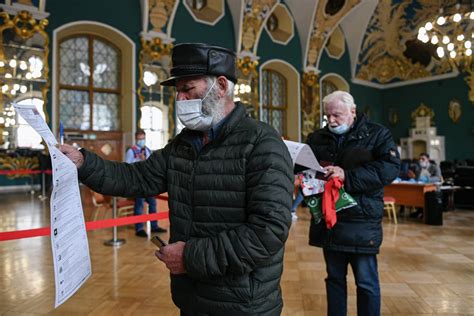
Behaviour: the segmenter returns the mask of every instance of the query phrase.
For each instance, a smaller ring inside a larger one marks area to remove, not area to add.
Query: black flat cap
[[[236,56],[234,52],[226,48],[199,43],[184,43],[174,46],[172,54],[172,60],[171,77],[170,77],[159,84],[165,86],[174,86],[176,79],[184,77],[204,75],[224,76],[235,83],[237,82],[236,73]]]

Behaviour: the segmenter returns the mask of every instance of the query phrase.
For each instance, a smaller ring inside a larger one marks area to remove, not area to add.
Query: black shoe
[[[148,237],[147,233],[143,230],[138,230],[140,231],[137,231],[135,235],[141,237],[147,238]]]
[[[158,226],[156,229],[152,229],[151,232],[156,233],[166,233],[167,231],[167,229],[163,228],[162,228]]]

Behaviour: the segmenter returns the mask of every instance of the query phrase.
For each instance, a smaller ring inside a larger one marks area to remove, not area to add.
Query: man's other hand
[[[327,172],[325,175],[325,176],[328,180],[337,176],[343,183],[345,179],[345,174],[343,169],[337,166],[328,166],[324,168]]]
[[[71,145],[67,144],[62,144],[64,145],[58,145],[59,150],[69,158],[75,165],[78,169],[81,167],[84,162],[84,157],[82,153],[75,147]]]
[[[173,243],[161,248],[160,250],[155,252],[156,257],[160,260],[165,263],[166,267],[170,270],[171,274],[182,274],[187,272],[184,265],[184,250],[186,243],[181,241]]]

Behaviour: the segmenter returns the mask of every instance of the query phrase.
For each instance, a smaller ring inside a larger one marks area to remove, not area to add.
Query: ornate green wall
[[[427,106],[435,111],[435,115],[434,119],[438,135],[445,136],[446,156],[446,160],[461,159],[474,159],[474,105],[468,100],[468,87],[464,80],[464,74],[455,78],[442,80],[392,89],[384,90],[382,95],[384,107],[384,124],[390,127],[397,142],[402,137],[407,137],[411,126],[411,112],[415,110],[422,102]],[[462,108],[462,114],[458,123],[454,123],[448,116],[448,103],[455,98],[460,101]],[[391,127],[388,121],[388,112],[391,107],[396,108],[399,112],[399,122]]]
[[[225,3],[225,16],[213,26],[208,25],[196,22],[182,3],[181,0],[177,9],[172,30],[171,36],[177,40],[173,43],[200,42],[221,46],[231,49],[235,51],[236,47],[236,41],[234,35],[234,28],[232,20],[232,17],[226,2]]]
[[[474,157],[474,131],[474,106],[468,100],[468,87],[462,76],[456,78],[398,88],[381,90],[351,83],[349,54],[346,46],[346,53],[338,60],[332,59],[324,51],[320,63],[320,77],[327,73],[332,72],[339,74],[349,83],[359,109],[363,111],[369,106],[371,119],[387,126],[392,130],[396,140],[408,136],[411,112],[422,102],[434,109],[436,115],[435,120],[439,134],[446,137],[446,153],[448,159],[460,158],[462,159]],[[50,15],[47,30],[51,37],[51,46],[50,65],[52,65],[52,34],[55,29],[67,23],[82,20],[95,21],[110,25],[124,33],[136,43],[137,61],[140,48],[139,38],[141,30],[141,10],[139,1],[115,0],[48,0],[46,10]],[[196,22],[189,13],[180,0],[171,35],[176,39],[175,43],[188,42],[206,42],[235,49],[236,40],[232,18],[226,0],[225,15],[214,27]],[[273,43],[264,29],[261,35],[257,50],[260,65],[270,59],[283,59],[303,73],[303,65],[301,43],[295,27],[295,36],[285,45]],[[461,101],[463,112],[460,121],[456,124],[451,121],[447,114],[448,102],[455,97]],[[399,111],[399,122],[393,126],[388,123],[388,111],[391,107]],[[49,100],[47,110],[51,118],[51,104]],[[138,69],[136,77],[138,83]]]

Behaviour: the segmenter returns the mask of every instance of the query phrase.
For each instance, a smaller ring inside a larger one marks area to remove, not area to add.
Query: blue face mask
[[[346,123],[340,125],[335,127],[330,127],[332,126],[328,125],[329,130],[333,133],[339,135],[341,135],[347,132],[350,128]]]
[[[215,80],[202,99],[196,99],[176,101],[176,109],[177,115],[182,124],[186,127],[192,130],[204,131],[211,129],[213,117],[205,114],[202,111],[202,105],[203,101],[208,95],[211,90],[214,86],[217,80]]]
[[[137,146],[141,148],[144,148],[146,144],[146,141],[143,139],[139,140],[137,140],[136,143]]]

